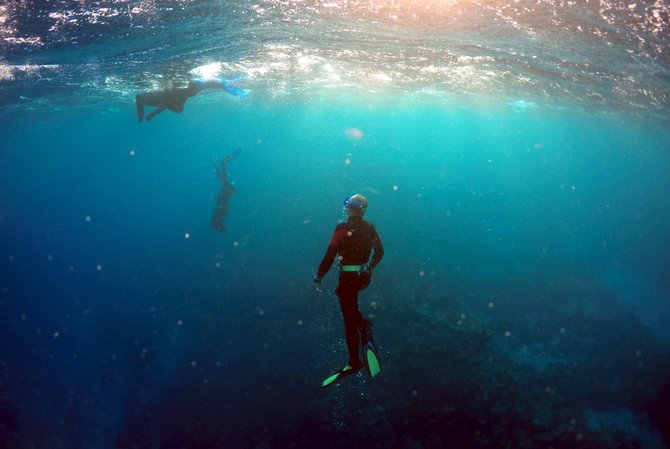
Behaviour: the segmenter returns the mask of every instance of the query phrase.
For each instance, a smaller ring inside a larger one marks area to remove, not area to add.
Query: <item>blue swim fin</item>
[[[224,83],[223,85],[223,89],[227,92],[231,94],[240,98],[244,98],[248,95],[248,91],[244,90],[233,85],[229,83]]]
[[[235,96],[242,98],[247,96],[249,92],[233,85],[233,82],[244,79],[243,75],[237,75],[232,79],[228,79],[221,77],[207,79],[200,77],[193,78],[190,82],[203,88],[218,89],[222,89]]]

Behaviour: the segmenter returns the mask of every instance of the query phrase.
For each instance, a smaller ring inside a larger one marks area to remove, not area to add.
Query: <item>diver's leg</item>
[[[136,102],[136,106],[137,116],[139,122],[142,122],[144,118],[144,101],[142,95],[143,94],[137,94],[135,98]]]
[[[155,117],[157,115],[165,110],[165,107],[159,107],[151,113],[146,116],[146,120],[149,121]]]
[[[217,205],[212,218],[210,224],[213,228],[222,233],[227,231],[227,229],[224,225],[224,220],[228,212],[228,205],[227,204],[223,205]]]
[[[349,354],[349,364],[356,369],[363,367],[359,357],[359,345],[360,341],[359,330],[362,318],[358,306],[358,290],[354,284],[344,281],[341,276],[339,285],[336,292],[340,301],[340,305],[344,321],[345,333],[347,347]]]

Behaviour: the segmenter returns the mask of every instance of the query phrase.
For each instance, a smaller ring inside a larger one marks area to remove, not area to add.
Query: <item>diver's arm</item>
[[[136,109],[138,121],[141,122],[144,120],[144,94],[137,94],[135,98],[136,102]]]
[[[372,242],[373,254],[369,266],[370,271],[375,267],[376,267],[383,257],[384,253],[383,245],[379,236],[375,228],[373,228],[373,235]]]
[[[316,275],[314,279],[315,283],[319,283],[331,267],[334,261],[337,254],[337,249],[333,246],[329,246],[320,264]]]

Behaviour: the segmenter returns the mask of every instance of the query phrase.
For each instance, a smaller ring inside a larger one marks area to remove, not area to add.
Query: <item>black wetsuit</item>
[[[382,242],[373,224],[358,217],[350,216],[347,222],[338,224],[335,229],[331,241],[318,269],[317,278],[321,278],[329,271],[338,253],[340,260],[340,266],[363,265],[369,262],[368,271],[341,271],[339,275],[339,282],[336,290],[344,320],[346,340],[350,359],[349,363],[352,367],[359,368],[362,364],[358,354],[359,334],[363,321],[358,305],[358,292],[364,289],[369,285],[371,277],[371,271],[382,259],[384,252]],[[375,250],[370,261],[370,252]]]

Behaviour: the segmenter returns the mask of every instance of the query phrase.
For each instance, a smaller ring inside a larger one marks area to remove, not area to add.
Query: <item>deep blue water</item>
[[[119,0],[102,2],[10,2],[0,8],[0,333],[0,448],[27,448],[646,448],[670,448],[670,237],[668,6],[663,3],[459,2],[164,2]],[[342,199],[356,192],[366,195],[386,252],[370,287],[361,294],[361,310],[372,319],[383,359],[383,372],[372,381],[361,373],[323,391],[319,382],[347,360],[333,270],[324,281],[325,293],[315,293],[310,282],[341,214]],[[227,76],[243,74],[244,99],[209,89],[188,100],[183,113],[163,112],[150,122],[137,123],[133,95],[152,88],[180,85],[208,68]],[[212,161],[239,147],[243,151],[227,168],[236,187],[223,236],[208,226],[219,187]]]

